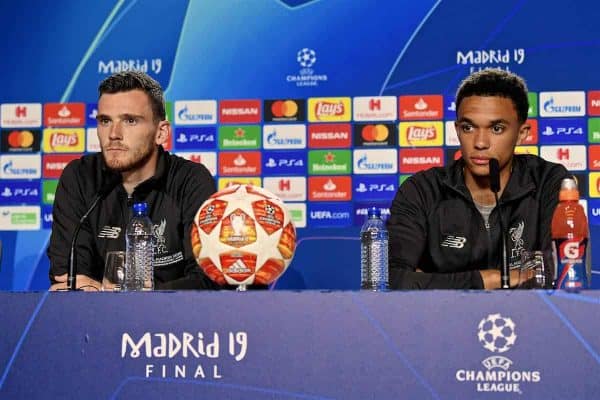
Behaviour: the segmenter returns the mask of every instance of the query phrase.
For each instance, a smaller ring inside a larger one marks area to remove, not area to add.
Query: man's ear
[[[520,126],[518,135],[516,143],[517,146],[521,144],[528,136],[530,132],[531,128],[531,126],[526,122]]]
[[[155,140],[156,145],[161,145],[167,142],[171,135],[171,126],[169,121],[163,120],[165,121],[160,121],[157,128],[157,134]]]

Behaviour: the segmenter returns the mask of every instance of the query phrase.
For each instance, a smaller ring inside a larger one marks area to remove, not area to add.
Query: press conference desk
[[[0,330],[0,398],[152,399],[199,398],[256,399],[332,399],[405,398],[409,399],[526,398],[547,399],[600,398],[600,292],[589,291],[578,294],[539,291],[483,292],[440,291],[375,293],[351,292],[275,292],[36,293],[0,293]],[[490,341],[493,333],[499,334],[495,342]],[[491,391],[510,391],[501,396]],[[505,324],[504,331],[491,329]]]

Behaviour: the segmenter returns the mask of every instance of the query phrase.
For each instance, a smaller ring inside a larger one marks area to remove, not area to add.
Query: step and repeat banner
[[[277,0],[177,1],[164,4],[152,1],[116,1],[90,5],[68,0],[58,9],[50,9],[42,0],[0,5],[0,30],[5,38],[0,49],[11,56],[0,67],[0,238],[2,242],[1,289],[47,289],[48,260],[45,254],[52,224],[52,206],[58,179],[67,162],[99,149],[95,120],[98,82],[115,72],[134,69],[147,72],[161,83],[166,92],[168,116],[174,131],[165,149],[207,166],[221,188],[233,182],[248,182],[270,189],[288,204],[299,238],[295,260],[275,287],[350,289],[359,286],[359,251],[358,232],[369,206],[379,206],[385,216],[398,186],[410,175],[429,167],[446,165],[460,156],[454,124],[456,87],[469,72],[493,66],[522,74],[529,86],[531,136],[516,151],[534,154],[562,164],[576,175],[592,229],[592,252],[600,249],[595,233],[600,220],[600,77],[597,71],[600,44],[594,19],[600,8],[594,1],[581,1],[567,8],[559,1],[545,2],[543,8],[536,2],[514,1],[480,5],[467,1],[408,1],[370,2]]]

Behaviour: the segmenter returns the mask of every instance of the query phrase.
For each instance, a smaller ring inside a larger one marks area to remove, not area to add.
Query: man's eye
[[[126,123],[131,125],[136,123],[137,121],[137,119],[132,117],[130,118],[125,119]]]
[[[499,134],[503,132],[504,132],[505,128],[503,125],[494,125],[492,128],[492,132],[495,134]]]
[[[473,126],[469,124],[461,124],[460,126],[460,130],[463,132],[471,132],[473,130]]]
[[[103,118],[99,120],[99,123],[102,125],[108,125],[110,121],[110,120],[106,118]]]

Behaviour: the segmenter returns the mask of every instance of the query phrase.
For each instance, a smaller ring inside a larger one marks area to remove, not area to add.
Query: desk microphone
[[[502,244],[502,258],[501,281],[501,289],[510,289],[510,278],[507,260],[507,256],[506,235],[498,198],[498,193],[500,190],[500,178],[499,163],[497,159],[493,158],[489,160],[490,189],[494,194],[494,196],[499,215],[499,220],[501,232]]]
[[[121,177],[120,173],[115,175],[110,175],[107,180],[97,193],[88,209],[80,219],[73,235],[69,255],[69,267],[67,285],[68,290],[72,291],[77,290],[76,281],[77,269],[75,248],[78,235],[83,224],[90,214],[104,197],[114,189],[117,185],[121,183]]]

